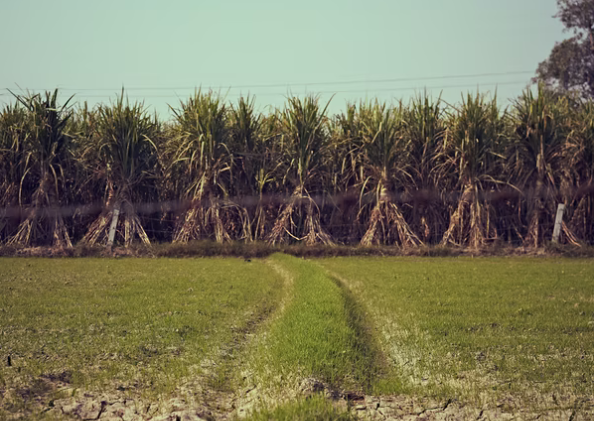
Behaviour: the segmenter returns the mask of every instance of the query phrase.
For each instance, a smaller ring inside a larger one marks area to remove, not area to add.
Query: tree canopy
[[[549,57],[539,65],[535,80],[545,82],[550,88],[563,92],[575,92],[584,97],[594,98],[594,0],[558,0],[559,12],[554,16],[559,18],[565,27],[565,31],[571,31],[573,36],[555,45]]]

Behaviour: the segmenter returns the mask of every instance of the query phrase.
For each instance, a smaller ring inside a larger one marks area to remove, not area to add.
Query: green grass
[[[459,397],[476,402],[499,397],[505,393],[518,394],[526,398],[538,393],[554,393],[585,397],[594,395],[594,260],[506,258],[421,258],[333,258],[320,261],[324,267],[341,278],[364,305],[374,320],[378,335],[383,337],[383,348],[393,357],[395,374],[400,376],[415,394],[443,397]],[[391,386],[386,383],[383,391],[389,394]]]
[[[282,315],[271,324],[266,340],[256,354],[259,358],[257,363],[261,375],[267,373],[281,379],[280,385],[286,380],[312,378],[324,382],[333,387],[363,389],[368,390],[375,376],[379,351],[375,340],[368,334],[360,308],[347,291],[325,273],[317,264],[290,256],[277,254],[271,257],[272,261],[292,275],[293,279],[290,289],[290,296]],[[267,382],[273,382],[269,375]]]
[[[0,262],[0,349],[0,390],[25,391],[34,387],[41,376],[65,379],[75,388],[114,390],[119,386],[132,395],[159,396],[169,393],[187,377],[197,373],[204,358],[216,358],[217,349],[233,339],[234,333],[242,329],[261,312],[273,306],[280,289],[279,277],[262,261],[247,262],[240,259],[34,259],[2,258]],[[1,406],[18,408],[28,402],[8,401],[0,399]],[[6,365],[10,355],[12,366]]]
[[[353,421],[359,419],[351,413],[334,407],[331,403],[320,395],[316,395],[306,399],[301,399],[291,403],[279,406],[273,409],[262,409],[252,414],[246,418],[246,421],[263,421],[267,420],[284,421]]]
[[[514,412],[514,406],[544,410],[546,405],[565,409],[579,406],[580,400],[594,395],[594,260],[551,258],[413,258],[341,257],[310,261],[277,253],[264,260],[247,261],[233,258],[191,259],[1,258],[0,268],[0,420],[12,414],[33,414],[34,398],[50,393],[44,379],[67,381],[73,391],[118,391],[147,402],[179,397],[181,384],[198,379],[207,399],[248,399],[243,391],[256,387],[252,420],[273,419],[353,419],[358,412],[350,412],[315,393],[307,399],[302,386],[315,378],[332,391],[411,395],[411,399],[437,399],[440,403],[453,401],[479,408],[489,405]]]

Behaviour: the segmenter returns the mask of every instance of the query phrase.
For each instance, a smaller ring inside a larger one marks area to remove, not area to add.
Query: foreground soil
[[[18,391],[36,402],[36,410],[23,413],[14,412],[10,415],[0,413],[0,419],[20,420],[37,419],[128,421],[150,420],[157,421],[190,421],[242,419],[249,416],[258,401],[258,388],[249,388],[238,392],[224,393],[204,389],[205,379],[196,379],[191,383],[180,386],[177,397],[155,401],[130,398],[125,391],[115,389],[110,392],[92,392],[73,389],[71,385],[58,379],[40,378],[32,388]],[[355,419],[374,420],[423,420],[427,421],[472,420],[555,420],[589,421],[594,419],[594,398],[576,400],[573,396],[557,396],[539,397],[540,400],[549,400],[551,409],[535,412],[523,407],[527,402],[519,402],[510,397],[503,399],[494,406],[477,407],[450,400],[444,402],[401,395],[388,395],[374,396],[335,390],[314,379],[305,379],[300,390],[301,398],[306,400],[317,394],[324,397],[337,409]],[[57,395],[69,395],[65,398],[49,399]],[[566,408],[559,408],[560,403],[565,404]]]

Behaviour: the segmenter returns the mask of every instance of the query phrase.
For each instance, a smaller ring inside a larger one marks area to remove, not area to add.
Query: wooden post
[[[565,208],[565,204],[558,204],[558,206],[555,221],[553,235],[552,240],[554,243],[558,243],[562,225],[562,221]]]
[[[116,203],[115,207],[114,207],[112,219],[109,232],[108,239],[108,244],[107,242],[108,247],[112,247],[114,242],[116,229],[120,211],[119,206],[120,208],[120,203]]]

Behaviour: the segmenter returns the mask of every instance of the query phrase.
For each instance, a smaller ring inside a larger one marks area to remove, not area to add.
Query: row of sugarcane
[[[114,102],[93,107],[74,104],[72,97],[60,105],[57,92],[14,94],[14,99],[0,114],[0,243],[21,246],[50,245],[69,248],[73,243],[130,245],[134,241],[185,242],[202,239],[225,241],[261,241],[271,243],[394,245],[402,247],[442,244],[477,248],[500,242],[537,248],[550,239],[558,203],[566,204],[560,242],[579,244],[594,244],[594,102],[558,94],[541,86],[526,90],[504,110],[493,96],[469,93],[456,104],[449,104],[424,92],[407,102],[384,103],[372,101],[348,104],[344,112],[331,116],[318,96],[288,97],[285,107],[265,113],[256,111],[254,97],[242,97],[235,103],[228,103],[219,93],[198,91],[171,110],[173,118],[166,122],[151,114],[142,102],[130,103],[123,92]]]

